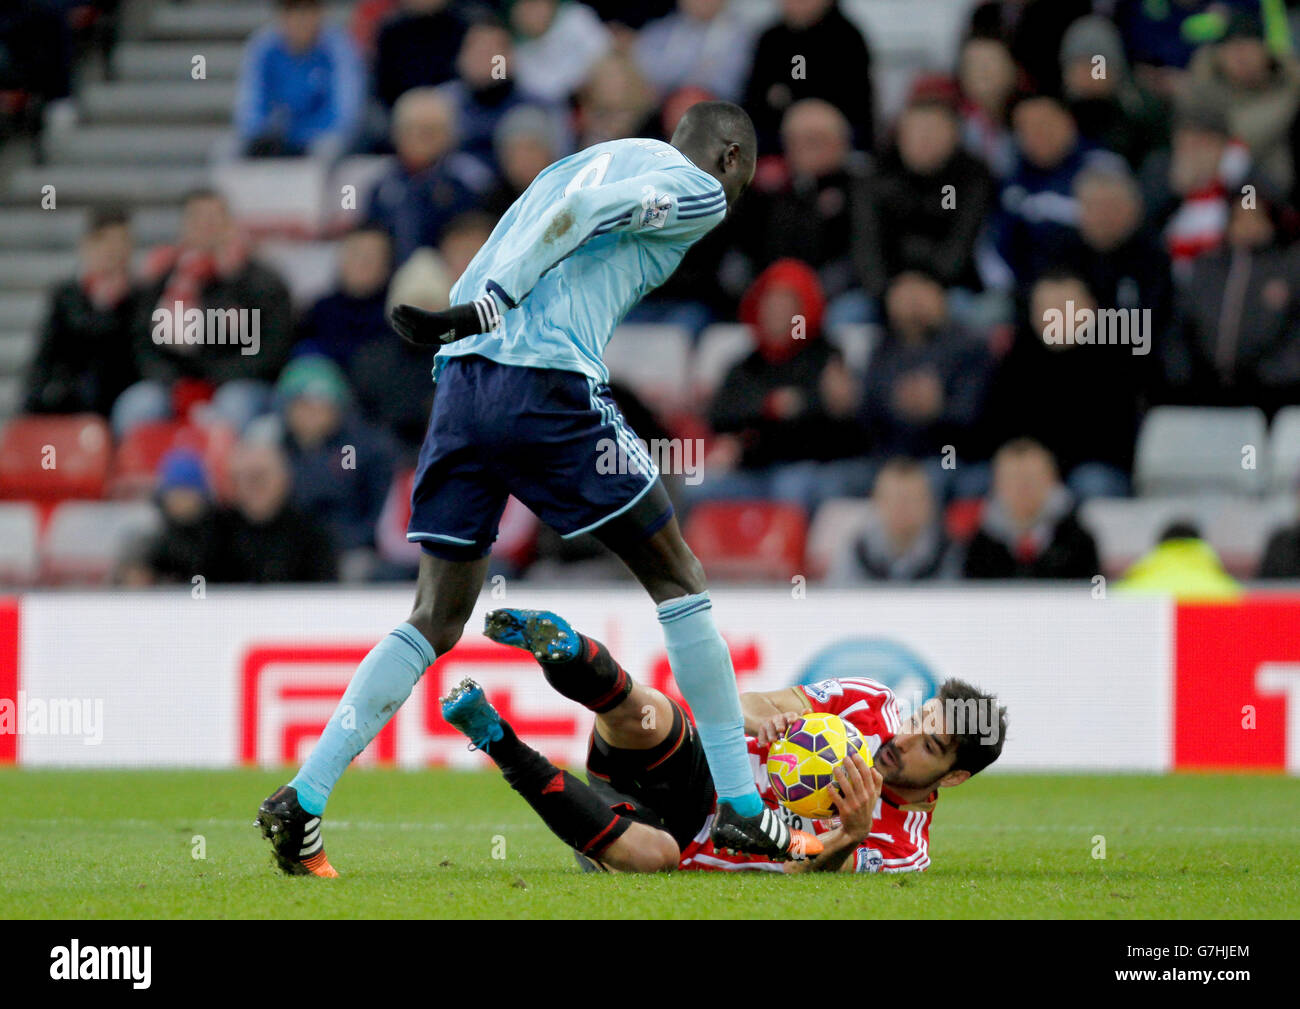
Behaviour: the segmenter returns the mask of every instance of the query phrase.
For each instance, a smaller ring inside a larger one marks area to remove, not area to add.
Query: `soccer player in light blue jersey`
[[[783,859],[801,853],[787,826],[762,803],[754,786],[731,658],[714,622],[704,572],[684,540],[657,470],[609,394],[603,348],[628,310],[671,275],[691,246],[721,222],[753,178],[756,154],[754,128],[746,112],[729,102],[701,102],[687,110],[669,143],[634,138],[598,144],[548,166],[506,212],[451,292],[452,307],[439,313],[398,305],[391,321],[403,339],[437,349],[434,374],[438,389],[414,482],[408,538],[423,547],[415,603],[408,620],[379,643],[362,662],[315,748],[297,775],[262,804],[257,819],[281,869],[294,874],[336,875],[324,854],[320,822],[330,792],[345,769],[391,717],[432,662],[455,646],[481,589],[502,510],[512,494],[565,537],[591,533],[623,560],[657,605],[672,671],[693,712],[718,799],[712,834],[716,848]],[[575,849],[585,849],[609,823],[609,807],[592,808],[591,790],[567,787],[567,776],[504,729],[497,719],[471,740],[500,765],[507,779],[528,801],[547,801]],[[582,658],[573,668],[602,670],[600,677],[574,674],[565,694],[601,714],[617,707],[632,689],[632,679],[615,663]],[[564,659],[578,660],[579,637],[556,641],[548,658],[554,683],[565,683]],[[600,465],[615,445],[629,465]]]

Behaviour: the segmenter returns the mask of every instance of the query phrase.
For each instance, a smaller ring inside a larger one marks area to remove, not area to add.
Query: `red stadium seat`
[[[209,482],[218,496],[225,496],[228,482],[227,457],[235,439],[234,432],[221,425],[202,426],[179,421],[163,421],[142,424],[133,429],[120,444],[115,455],[110,493],[113,498],[137,499],[148,497],[154,489],[158,465],[167,452],[176,448],[188,448],[201,455]]]
[[[415,470],[407,469],[395,474],[377,524],[376,540],[379,556],[388,563],[416,568],[422,551],[419,544],[407,541],[405,535],[411,512],[410,503]],[[534,559],[540,522],[533,513],[514,497],[510,497],[499,524],[499,535],[493,546],[494,557],[503,558],[516,568],[523,568]]]
[[[385,562],[417,568],[421,551],[418,543],[407,541],[405,537],[406,529],[410,516],[410,503],[414,474],[414,470],[408,469],[397,472],[395,476],[377,523],[376,542],[379,555]]]
[[[802,572],[808,524],[804,511],[796,506],[763,502],[715,502],[699,504],[692,509],[684,531],[685,537],[710,576],[733,579],[787,579]]]
[[[184,422],[161,421],[141,424],[130,431],[116,450],[110,489],[111,496],[118,498],[147,497],[153,490],[156,470],[161,459],[174,444],[178,432],[184,428]]]
[[[104,419],[93,414],[50,416],[19,416],[8,422],[0,432],[0,498],[18,498],[47,502],[71,498],[99,498],[103,496],[111,458],[112,442],[108,426]]]

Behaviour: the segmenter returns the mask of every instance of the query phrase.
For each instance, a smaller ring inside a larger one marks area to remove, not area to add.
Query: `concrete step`
[[[89,212],[83,207],[68,207],[53,211],[17,208],[0,208],[0,250],[67,250],[75,247],[84,231]],[[148,206],[137,208],[132,215],[132,227],[136,244],[141,247],[169,243],[175,240],[180,224],[180,211],[178,207]]]
[[[207,164],[214,147],[230,134],[228,129],[220,126],[195,127],[181,126],[155,127],[127,125],[101,125],[80,127],[48,136],[45,140],[49,163],[56,165],[139,164],[178,166]]]
[[[69,251],[32,251],[20,252],[6,251],[0,253],[0,290],[44,292],[55,282],[73,274],[77,268],[77,255]]]
[[[54,185],[59,207],[92,202],[115,202],[125,204],[140,204],[178,201],[188,192],[209,182],[209,171],[203,167],[78,167],[64,165],[24,168],[14,172],[6,194],[10,204],[24,204],[29,208],[39,207],[43,186]]]
[[[194,81],[187,78],[175,84],[164,86],[157,82],[88,83],[77,97],[83,123],[119,123],[196,125],[211,124],[227,124],[231,121],[236,89],[234,82],[214,80]]]
[[[0,249],[9,250],[44,249],[67,249],[75,246],[85,228],[86,212],[80,208],[49,210],[26,208],[0,208]]]
[[[122,43],[115,51],[114,62],[118,79],[125,82],[151,81],[177,83],[193,81],[193,57],[201,54],[205,60],[206,79],[210,81],[231,81],[237,78],[243,55],[243,45],[238,42],[226,42],[210,39],[197,39],[189,42],[165,42],[131,41]]]
[[[251,3],[246,0],[225,0],[221,3],[209,2],[189,2],[182,4],[157,4],[148,22],[146,32],[148,38],[156,40],[229,40],[242,41],[255,31],[271,23],[274,18],[274,5],[260,0]],[[346,24],[349,14],[349,4],[335,1],[326,3],[326,18]]]
[[[0,291],[0,329],[10,331],[14,330],[33,331],[40,325],[47,307],[47,297],[44,293],[28,292],[8,292]]]
[[[222,40],[241,41],[255,31],[271,22],[274,16],[273,7],[268,3],[198,3],[158,4],[153,11],[146,28],[147,37],[157,40]]]
[[[29,363],[36,353],[36,337],[34,331],[17,330],[12,332],[0,331],[0,376],[24,374]]]

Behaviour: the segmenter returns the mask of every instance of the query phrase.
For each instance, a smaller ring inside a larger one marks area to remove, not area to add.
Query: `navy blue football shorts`
[[[450,560],[474,560],[490,552],[507,499],[511,494],[565,538],[596,533],[616,519],[633,524],[636,535],[647,538],[667,523],[674,513],[654,462],[626,423],[608,388],[577,372],[500,364],[476,354],[448,358],[440,371],[431,416],[415,474],[407,539],[420,543],[425,552]]]

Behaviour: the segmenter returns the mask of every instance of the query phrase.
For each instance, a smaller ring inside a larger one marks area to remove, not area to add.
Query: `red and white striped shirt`
[[[930,794],[924,802],[905,804],[886,787],[877,803],[871,832],[851,855],[855,872],[899,872],[922,871],[929,866],[928,833],[937,791]],[[887,686],[865,677],[826,680],[800,687],[813,711],[835,713],[860,731],[873,757],[881,744],[891,740],[902,724],[896,696]],[[678,868],[682,870],[737,870],[782,871],[782,864],[763,857],[720,854],[714,851],[710,836],[712,814],[682,853]],[[823,833],[838,826],[838,819],[806,821],[780,807],[766,775],[767,747],[759,747],[754,737],[747,737],[755,779],[764,802],[782,814],[793,828]]]

